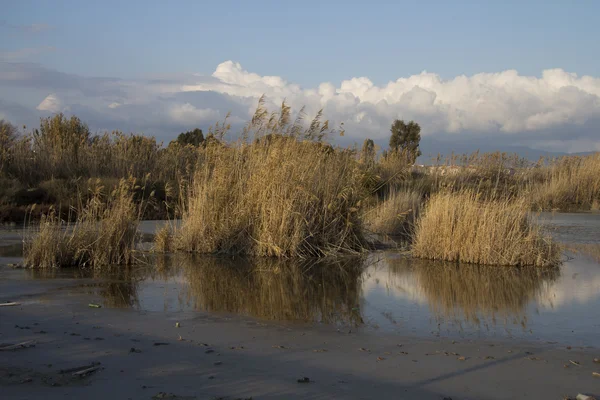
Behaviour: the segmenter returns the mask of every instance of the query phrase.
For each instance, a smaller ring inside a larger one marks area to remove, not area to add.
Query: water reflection
[[[478,324],[483,321],[495,324],[500,317],[505,322],[509,320],[525,325],[527,306],[546,293],[560,275],[559,269],[493,267],[428,261],[388,255],[368,272],[370,279],[365,281],[366,292],[379,286],[375,280],[384,281],[389,294],[398,297],[402,297],[423,304],[427,304],[431,313],[440,321],[468,322]]]
[[[361,291],[361,275],[363,271],[363,259],[354,257],[319,262],[304,260],[279,260],[268,258],[230,258],[180,254],[158,256],[146,267],[119,267],[107,271],[87,270],[28,270],[29,278],[38,279],[65,278],[70,279],[88,278],[92,280],[78,286],[78,291],[101,296],[105,307],[131,307],[140,309],[173,310],[170,304],[177,304],[179,310],[232,313],[269,320],[338,323],[357,325],[362,322],[358,305]],[[157,299],[162,299],[164,307],[155,307]],[[142,296],[146,301],[139,301]]]
[[[214,257],[176,257],[172,259],[177,269],[181,269],[186,282],[189,286],[188,297],[196,310],[234,313],[273,320],[316,321],[332,323],[341,322],[356,324],[360,322],[360,314],[357,307],[360,291],[361,260],[354,258],[324,262],[286,260],[282,261],[266,258],[233,260]]]
[[[138,296],[139,288],[139,284],[148,278],[151,270],[147,268],[119,267],[108,271],[75,269],[28,269],[27,272],[32,279],[85,279],[89,280],[77,287],[85,293],[102,296],[105,307],[118,308],[129,308],[139,306]]]
[[[66,301],[73,301],[73,294],[85,294],[77,302],[97,302],[105,307],[132,308],[142,311],[201,312],[235,314],[269,320],[300,322],[324,322],[346,327],[357,326],[402,334],[459,336],[534,336],[548,340],[568,339],[576,335],[587,343],[600,345],[597,333],[600,328],[600,269],[597,264],[565,263],[560,269],[504,268],[453,264],[415,260],[389,251],[362,258],[352,258],[323,262],[289,260],[200,257],[185,255],[163,256],[149,261],[148,265],[114,269],[109,273],[75,270],[29,270],[25,272],[33,279],[51,279],[64,280],[65,286],[59,285]]]
[[[116,268],[109,272],[72,270],[29,271],[31,278],[92,278],[80,286],[85,292],[102,296],[105,306],[161,310],[188,310],[231,313],[271,320],[288,321],[308,321],[357,325],[377,319],[377,314],[385,316],[388,321],[402,321],[414,325],[419,318],[434,318],[439,322],[481,324],[495,324],[499,321],[527,326],[528,305],[552,296],[551,289],[560,276],[559,269],[504,268],[434,262],[413,259],[392,253],[379,253],[368,258],[346,258],[333,261],[279,260],[267,258],[230,258],[183,255],[159,256],[146,267]],[[418,308],[419,317],[411,308],[415,304]]]
[[[534,338],[550,341],[565,341],[574,344],[600,346],[600,264],[575,252],[559,269],[507,268],[449,264],[411,259],[392,252],[376,252],[367,257],[315,263],[310,261],[205,257],[182,255],[148,258],[143,264],[128,268],[115,268],[108,273],[76,270],[26,270],[0,269],[0,288],[11,298],[27,293],[44,293],[45,284],[24,279],[57,279],[48,288],[59,288],[65,302],[98,302],[107,307],[123,307],[146,311],[222,312],[272,320],[320,322],[362,326],[400,334],[462,336],[502,336]],[[597,245],[600,231],[600,215],[555,215],[550,222],[558,235],[566,240]],[[0,263],[18,263],[20,258],[1,258],[8,256],[17,256],[21,248],[20,233],[0,231]],[[84,292],[84,299],[72,295]],[[49,296],[55,296],[57,292],[48,290]]]

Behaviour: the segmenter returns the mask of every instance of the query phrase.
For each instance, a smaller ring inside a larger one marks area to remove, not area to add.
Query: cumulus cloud
[[[57,113],[63,111],[63,103],[55,94],[51,94],[43,99],[43,101],[35,108],[40,111],[45,111],[53,113]]]
[[[219,65],[212,75],[217,81],[181,87],[185,91],[205,91],[210,90],[244,98],[257,98],[264,93],[274,105],[286,99],[294,105],[307,105],[311,109],[324,108],[326,116],[338,121],[353,124],[348,131],[356,136],[367,134],[374,135],[386,135],[387,128],[393,118],[415,119],[421,123],[424,135],[469,133],[484,136],[492,134],[516,135],[526,133],[539,133],[539,138],[544,140],[544,131],[552,128],[579,125],[600,118],[600,79],[587,76],[579,77],[575,74],[558,69],[545,70],[540,77],[523,76],[512,70],[495,73],[484,73],[444,80],[437,74],[426,72],[393,81],[380,87],[364,76],[342,81],[338,88],[331,83],[322,83],[315,89],[303,89],[279,77],[258,75],[244,70],[240,64],[229,61]]]
[[[218,111],[209,108],[203,109],[197,108],[188,102],[183,104],[175,104],[170,108],[169,113],[170,117],[175,121],[185,124],[194,125],[198,125],[203,124],[210,125],[221,117]]]
[[[513,70],[442,79],[438,74],[427,72],[400,78],[383,85],[376,85],[368,77],[355,77],[338,83],[324,82],[313,88],[305,88],[277,76],[263,76],[245,70],[239,62],[227,61],[218,65],[210,76],[185,74],[163,76],[152,79],[124,80],[112,78],[89,78],[58,72],[31,63],[0,63],[0,86],[25,87],[31,90],[47,90],[61,97],[63,104],[47,96],[37,108],[49,110],[80,106],[96,112],[96,117],[137,125],[136,118],[143,120],[150,133],[154,133],[152,116],[167,118],[160,123],[161,129],[174,130],[184,126],[213,124],[231,110],[234,121],[246,121],[251,115],[260,96],[265,95],[270,106],[278,107],[284,99],[295,109],[305,106],[309,119],[321,108],[334,126],[344,122],[348,140],[362,141],[366,136],[384,142],[388,137],[390,124],[394,118],[411,119],[421,123],[423,139],[476,141],[508,145],[515,144],[540,148],[579,151],[598,147],[600,127],[600,78],[576,75],[557,68],[542,71],[540,76],[524,76]]]

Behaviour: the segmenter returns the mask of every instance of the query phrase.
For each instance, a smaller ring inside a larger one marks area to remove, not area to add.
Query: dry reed
[[[353,151],[334,148],[320,141],[328,127],[327,122],[321,122],[318,115],[305,132],[296,123],[289,125],[289,108],[284,103],[280,112],[269,115],[260,103],[256,113],[245,134],[254,131],[254,141],[249,144],[243,140],[226,147],[221,144],[208,146],[202,150],[180,229],[175,232],[174,244],[177,250],[189,252],[237,254],[284,257],[319,257],[335,254],[362,251],[366,245],[359,216],[361,201],[367,196],[363,184],[364,174]]]
[[[79,267],[104,268],[119,264],[133,264],[137,233],[137,228],[141,214],[140,207],[136,206],[133,199],[134,179],[123,180],[107,200],[102,199],[102,188],[98,187],[85,205],[76,210],[75,223],[69,224],[53,211],[43,216],[37,231],[31,232],[24,244],[24,266],[38,268]]]
[[[412,234],[421,205],[422,199],[422,194],[414,190],[398,189],[391,189],[383,199],[376,202],[375,206],[365,212],[363,218],[365,227],[372,232],[381,234],[396,235],[400,235],[408,237]]]
[[[477,193],[469,190],[457,193],[438,193],[431,198],[417,224],[412,252],[415,257],[440,260],[491,265],[525,266],[529,265],[541,267],[555,265],[560,262],[560,249],[550,238],[543,235],[540,227],[536,225],[529,212],[530,204],[524,199],[482,200]]]
[[[542,182],[536,185],[532,193],[534,208],[545,210],[600,210],[600,152],[592,155],[580,157],[566,157],[555,160],[547,166],[539,167],[537,173]]]

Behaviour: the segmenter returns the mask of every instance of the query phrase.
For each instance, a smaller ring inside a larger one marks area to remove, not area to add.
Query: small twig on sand
[[[35,346],[36,341],[32,340],[12,345],[4,346],[5,347],[0,347],[0,351],[16,350],[16,349],[32,347]]]
[[[99,366],[96,366],[88,368],[75,372],[72,373],[72,376],[77,377],[82,377],[86,375],[96,371],[102,367]]]
[[[101,364],[98,362],[94,362],[88,365],[80,366],[72,368],[60,370],[59,373],[62,374],[77,372],[93,368],[98,366]]]

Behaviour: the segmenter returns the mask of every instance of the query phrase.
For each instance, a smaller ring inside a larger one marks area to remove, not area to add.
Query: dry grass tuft
[[[542,182],[535,186],[535,190],[532,191],[534,208],[548,210],[590,210],[598,209],[600,204],[600,152],[592,155],[579,157],[574,156],[561,158],[542,168],[537,173],[541,178]]]
[[[422,199],[422,194],[416,190],[396,189],[391,189],[382,201],[378,201],[373,208],[365,212],[363,218],[365,227],[372,232],[381,234],[409,236],[412,234],[421,205]]]
[[[230,146],[208,145],[201,152],[193,183],[190,188],[187,207],[183,215],[181,228],[175,232],[174,246],[179,251],[207,253],[241,254],[283,257],[319,257],[335,254],[362,251],[366,244],[359,215],[362,200],[367,196],[363,183],[364,174],[353,151],[334,148],[320,141],[328,122],[320,123],[318,115],[305,132],[299,126],[287,124],[289,109],[284,103],[280,113],[268,115],[260,103],[257,112],[245,134],[254,130],[254,140],[249,144],[243,140]]]
[[[86,204],[78,209],[75,222],[69,225],[53,211],[43,216],[38,231],[33,233],[24,243],[24,263],[27,267],[38,268],[77,267],[103,268],[118,264],[130,264],[134,262],[134,253],[141,210],[134,203],[133,192],[136,181],[123,179],[106,201],[102,197],[102,187],[97,187]]]
[[[174,251],[173,244],[173,234],[172,229],[168,223],[156,231],[154,238],[154,252],[165,253]]]
[[[526,199],[482,200],[474,191],[464,191],[457,193],[438,193],[431,198],[417,224],[412,252],[414,256],[421,258],[491,265],[524,266],[528,265],[542,267],[559,264],[561,252],[559,247],[549,238],[543,235],[539,226],[535,224],[529,212],[530,206]]]

